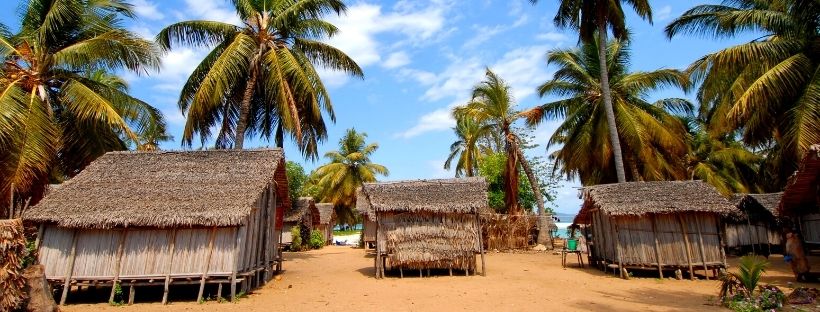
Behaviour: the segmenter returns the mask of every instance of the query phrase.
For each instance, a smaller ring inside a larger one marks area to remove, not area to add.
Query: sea
[[[556,235],[557,237],[566,238],[568,237],[567,229],[572,223],[576,215],[575,214],[557,213],[553,216],[558,219],[555,223],[558,228]]]

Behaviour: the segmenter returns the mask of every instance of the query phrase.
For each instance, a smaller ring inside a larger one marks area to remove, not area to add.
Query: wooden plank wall
[[[820,244],[820,214],[807,214],[800,217],[800,229],[803,236],[805,242],[809,243]]]
[[[733,247],[746,246],[756,244],[765,245],[769,244],[774,245],[781,245],[781,234],[775,229],[769,228],[769,226],[761,224],[743,224],[726,224],[724,231],[726,243],[726,247]]]

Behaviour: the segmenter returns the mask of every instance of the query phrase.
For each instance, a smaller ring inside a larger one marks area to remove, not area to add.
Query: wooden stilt
[[[663,279],[662,261],[659,250],[659,243],[658,234],[656,228],[656,219],[655,221],[656,216],[654,214],[650,214],[650,218],[652,226],[653,233],[654,239],[654,248],[659,276],[659,278]]]
[[[419,277],[422,278],[423,277],[423,273],[422,269],[419,269]]]
[[[479,251],[481,259],[482,275],[482,276],[486,276],[485,258],[483,246],[483,238],[481,222],[480,217],[478,211],[476,211],[477,232],[478,236],[479,244]]]
[[[133,305],[135,298],[135,286],[132,284],[136,281],[132,281],[130,286],[129,289],[129,294],[128,305]]]
[[[684,223],[682,215],[678,214],[678,220],[684,240],[686,251],[686,256],[689,272],[690,280],[694,280],[694,271],[692,263],[691,246],[688,233],[687,228]]]
[[[704,273],[706,280],[709,280],[707,264],[706,262],[704,245],[702,235],[701,225],[699,221],[698,214],[695,214],[696,227],[698,236],[698,241],[701,259],[702,261]]]
[[[219,282],[221,283],[218,283],[217,294],[217,300],[221,299],[222,297],[222,295],[223,283]]]
[[[213,252],[214,246],[214,241],[217,227],[213,227],[211,231],[209,240],[208,253],[202,275],[201,274],[200,286],[197,299],[198,303],[202,300],[204,291],[205,281],[207,277]]]
[[[403,269],[404,268],[400,267],[399,266],[400,278],[403,278],[404,274],[403,273]]]
[[[163,296],[162,301],[163,305],[167,304],[167,302],[171,280],[170,276],[172,272],[173,258],[175,250],[175,242],[177,230],[175,227],[172,231],[169,249],[167,270],[166,271]]]
[[[39,248],[42,241],[42,238],[44,234],[45,228],[45,226],[42,222],[38,227],[38,231],[37,236],[35,240],[34,248],[37,252],[39,258]],[[38,260],[39,263],[39,259]]]
[[[718,230],[717,232],[719,244],[719,250],[721,258],[722,263],[724,268],[727,268],[727,263],[725,251],[725,243],[723,239],[723,234],[722,236],[721,231]],[[722,227],[720,218],[715,218],[717,228],[719,229]]]
[[[430,269],[428,267],[427,272],[427,276],[430,277],[431,275]]]
[[[449,276],[451,276],[452,278],[453,274],[452,267],[450,267],[449,270]]]
[[[121,268],[121,262],[124,251],[124,243],[126,239],[127,235],[127,229],[123,229],[120,234],[120,237],[118,245],[117,254],[117,258],[115,264],[114,274],[114,278],[112,283],[112,287],[109,300],[109,305],[114,303],[115,292],[119,281],[120,272]]]
[[[615,228],[615,234],[616,234],[614,238],[616,242],[616,253],[618,264],[618,269],[620,273],[620,278],[625,278],[624,273],[622,262],[621,251],[621,246],[619,233],[618,228],[616,223]],[[615,222],[615,219],[610,222]]]
[[[69,257],[68,266],[66,269],[64,277],[65,279],[61,297],[59,305],[64,305],[67,299],[68,292],[70,291],[71,285],[71,281],[75,262],[76,258],[76,248],[78,237],[78,230],[74,229],[72,236],[72,243]]]

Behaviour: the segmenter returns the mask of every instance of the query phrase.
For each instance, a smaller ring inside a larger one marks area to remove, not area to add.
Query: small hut
[[[280,269],[281,261],[278,245],[284,208],[289,206],[288,191],[283,152],[279,149],[225,150],[170,152],[110,152],[98,158],[79,174],[52,191],[24,215],[25,219],[39,224],[38,247],[39,262],[45,266],[46,279],[54,286],[63,288],[60,303],[64,304],[72,286],[112,287],[109,301],[113,301],[116,285],[130,288],[129,302],[133,302],[136,286],[164,287],[163,303],[167,302],[169,287],[177,285],[199,285],[198,300],[202,299],[205,285],[217,286],[220,296],[223,283],[229,286],[232,300],[238,290],[245,293],[273,278],[273,268]]]
[[[809,148],[800,163],[798,169],[789,179],[786,186],[778,209],[782,216],[789,218],[800,231],[806,243],[813,249],[820,249],[820,144],[816,144]]]
[[[480,230],[479,210],[488,205],[487,196],[487,184],[483,178],[467,178],[467,179],[421,180],[378,183],[366,183],[359,190],[357,197],[357,208],[367,211],[367,217],[375,223],[376,239],[376,278],[384,277],[385,267],[399,269],[402,277],[405,269],[431,270],[436,269],[462,270],[466,273],[475,272],[476,254],[482,254],[482,275],[484,266]]]
[[[318,213],[313,217],[313,226],[314,230],[318,230],[322,233],[325,238],[325,244],[332,244],[333,236],[333,228],[335,224],[336,216],[333,203],[320,203],[315,205]]]
[[[618,269],[623,278],[626,269],[656,269],[662,278],[664,270],[686,269],[692,279],[695,269],[703,269],[708,279],[708,271],[726,266],[720,228],[720,215],[732,210],[732,205],[711,186],[701,181],[661,181],[657,182],[632,182],[592,186],[583,188],[584,203],[574,222],[591,230],[590,259],[604,269],[611,266]]]
[[[736,251],[736,254],[743,255],[750,252],[758,254],[769,255],[772,251],[781,252],[781,235],[778,225],[779,214],[777,209],[782,193],[770,193],[766,194],[735,194],[732,199],[735,209],[724,216],[724,236],[727,249]]]
[[[285,215],[284,220],[284,226],[282,236],[282,244],[292,244],[293,239],[291,230],[295,227],[299,227],[302,234],[302,240],[303,244],[307,244],[310,232],[313,228],[313,219],[318,213],[315,201],[312,197],[300,197],[292,208]]]

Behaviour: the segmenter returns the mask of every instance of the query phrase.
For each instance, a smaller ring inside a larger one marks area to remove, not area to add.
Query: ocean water
[[[567,228],[573,223],[571,222],[557,222],[555,223],[558,228],[556,235],[558,237],[562,238],[566,238],[568,237]]]

